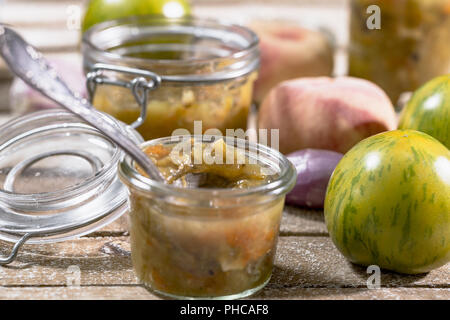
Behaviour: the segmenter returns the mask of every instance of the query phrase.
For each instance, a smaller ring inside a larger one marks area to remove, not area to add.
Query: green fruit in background
[[[437,139],[450,149],[450,75],[446,75],[434,79],[428,82],[415,92],[403,111],[400,118],[399,129],[411,129],[424,132],[432,136]]]
[[[365,139],[352,148],[342,159],[337,166],[328,184],[324,210],[327,227],[333,241],[342,254],[355,263],[363,265],[377,265],[382,268],[408,274],[424,273],[450,262],[450,151],[434,138],[424,133],[412,130],[397,130],[379,134]]]
[[[188,0],[91,0],[88,5],[82,24],[82,32],[84,32],[92,26],[100,22],[122,18],[137,15],[162,15],[171,18],[176,18],[188,15],[190,14],[191,10]]]

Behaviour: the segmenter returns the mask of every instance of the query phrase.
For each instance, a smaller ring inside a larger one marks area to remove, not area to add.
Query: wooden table
[[[450,264],[428,274],[419,276],[406,276],[382,271],[380,289],[367,289],[368,274],[365,268],[352,265],[338,252],[328,236],[323,220],[323,214],[319,211],[308,211],[287,207],[284,212],[273,277],[269,284],[252,298],[279,299],[450,299]],[[0,298],[5,299],[159,299],[139,284],[132,269],[125,218],[122,218],[106,228],[76,240],[44,245],[27,245],[22,248],[15,263],[0,268]],[[348,38],[348,13],[345,6],[348,0],[245,0],[240,1],[194,0],[196,15],[218,17],[238,22],[249,17],[275,18],[280,15],[306,23],[315,23],[327,27],[335,34],[337,50],[335,74],[345,74],[345,49]],[[81,5],[82,0],[65,1],[47,0],[0,0],[5,6],[0,8],[0,20],[12,24],[27,38],[47,54],[70,56],[78,50],[79,31],[68,29],[66,25],[71,5]],[[9,109],[8,94],[10,76],[0,60],[0,111]],[[0,242],[0,254],[7,254],[11,248],[10,243]],[[78,273],[80,282],[78,287],[76,281]],[[0,117],[0,122],[9,117]]]
[[[266,287],[251,298],[260,299],[450,299],[450,263],[425,275],[408,276],[382,271],[381,276],[381,289],[368,289],[367,280],[370,275],[365,268],[353,265],[347,261],[336,249],[328,236],[321,211],[309,211],[286,206],[283,216],[280,235],[272,279]],[[21,250],[16,261],[10,265],[0,267],[0,299],[160,299],[139,284],[133,271],[130,256],[129,237],[126,226],[126,216],[101,230],[76,240],[44,245],[25,245]],[[12,245],[0,241],[0,253],[6,254]]]

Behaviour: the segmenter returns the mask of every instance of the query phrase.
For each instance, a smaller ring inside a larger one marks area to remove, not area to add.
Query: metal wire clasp
[[[31,233],[26,233],[15,243],[10,254],[6,257],[0,257],[0,265],[5,265],[9,264],[14,261],[17,255],[19,250],[24,243],[31,237],[34,235]]]
[[[140,126],[145,121],[147,114],[147,109],[148,95],[149,91],[154,90],[159,87],[162,81],[161,77],[157,74],[149,71],[127,67],[99,63],[92,66],[92,71],[87,74],[87,88],[91,104],[94,97],[97,85],[114,85],[130,89],[134,97],[141,109],[140,115],[137,120],[130,125],[134,129]],[[111,71],[137,76],[130,81],[124,81],[116,79],[111,79],[104,75],[104,71]]]

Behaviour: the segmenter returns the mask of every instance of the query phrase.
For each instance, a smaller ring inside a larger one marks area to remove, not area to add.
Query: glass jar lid
[[[30,114],[13,120],[0,127],[0,239],[16,243],[11,256],[5,259],[0,259],[0,264],[12,262],[22,242],[40,243],[61,241],[77,237],[94,231],[113,221],[126,212],[126,190],[117,177],[117,165],[123,153],[116,145],[94,128],[67,111],[55,109]],[[116,121],[118,127],[138,144],[143,140],[135,130]]]

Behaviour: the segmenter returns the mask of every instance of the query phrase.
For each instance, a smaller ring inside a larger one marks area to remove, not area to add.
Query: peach
[[[282,153],[288,153],[298,150],[308,148],[325,149],[343,153],[347,152],[350,148],[363,139],[380,132],[395,129],[397,125],[397,118],[391,101],[382,89],[376,85],[366,80],[348,77],[333,78],[323,77],[316,78],[305,78],[287,81],[280,84],[272,90],[264,100],[259,111],[258,122],[259,128],[272,129],[279,129],[279,148]]]
[[[321,32],[307,29],[290,22],[271,21],[263,22],[250,22],[249,27],[257,33],[260,39],[261,63],[259,75],[255,84],[254,95],[254,100],[259,104],[272,87],[283,81],[300,77],[327,76],[331,75],[333,68],[333,50],[328,37]]]

